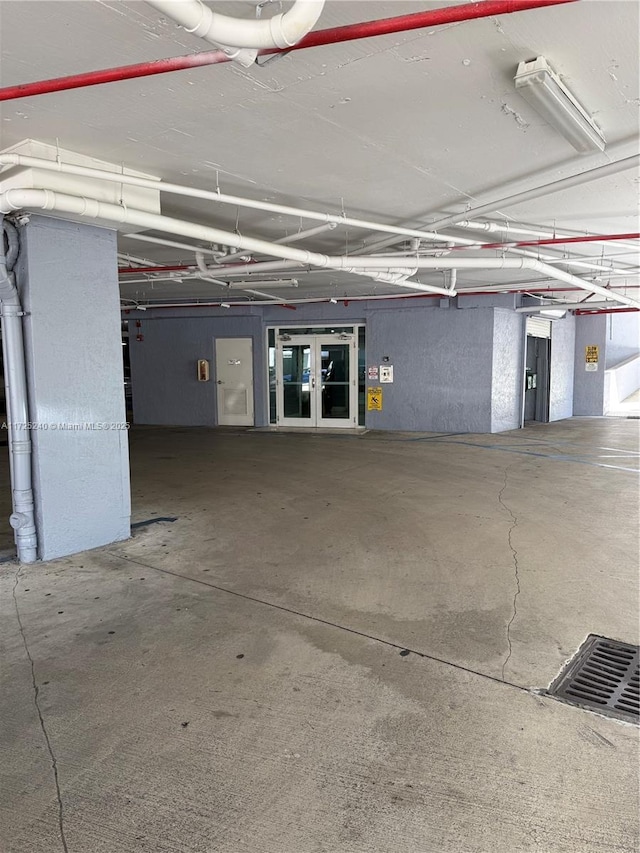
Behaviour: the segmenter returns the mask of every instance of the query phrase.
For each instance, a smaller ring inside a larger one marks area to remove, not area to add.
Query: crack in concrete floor
[[[502,680],[505,681],[505,669],[511,658],[513,650],[511,635],[511,629],[517,615],[517,599],[520,594],[521,590],[519,570],[518,553],[514,547],[512,538],[514,530],[518,525],[518,518],[513,512],[510,506],[506,504],[502,497],[508,485],[508,472],[509,468],[507,467],[504,472],[504,483],[498,494],[498,501],[509,515],[512,523],[508,531],[508,544],[511,551],[514,566],[515,590],[513,597],[512,608],[512,613],[506,627],[506,636],[508,647],[508,651],[501,668]]]
[[[39,689],[36,678],[35,669],[35,663],[30,651],[20,613],[16,594],[16,590],[20,577],[22,566],[16,571],[12,594],[16,616],[23,644],[30,666],[34,703],[42,732],[50,758],[53,774],[58,810],[58,824],[60,839],[64,853],[69,853],[65,834],[64,821],[64,809],[59,781],[57,760],[52,745],[39,701]]]

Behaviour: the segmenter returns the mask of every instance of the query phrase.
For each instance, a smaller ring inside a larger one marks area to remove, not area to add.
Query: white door
[[[295,336],[278,340],[276,350],[277,412],[277,423],[282,426],[303,427],[352,428],[357,427],[357,350],[355,335],[327,335]]]
[[[218,425],[241,425],[254,426],[253,391],[253,362],[251,338],[215,338],[215,353]]]

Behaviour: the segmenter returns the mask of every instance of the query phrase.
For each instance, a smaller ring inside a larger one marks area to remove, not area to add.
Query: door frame
[[[550,413],[551,356],[552,342],[552,337],[543,337],[529,333],[525,331],[523,353],[521,412],[521,428],[527,423],[549,423]],[[536,341],[536,372],[538,379],[536,390],[534,417],[533,421],[525,421],[526,403],[526,397],[527,359],[529,343],[529,339]],[[538,352],[542,343],[543,352],[541,356]],[[554,329],[551,325],[551,334]]]
[[[364,327],[364,323],[324,323],[287,324],[287,326],[267,326],[265,332],[267,411],[269,411],[269,332],[273,331],[275,343],[276,413],[276,422],[271,426],[310,429],[358,429],[358,399],[359,387],[358,366],[360,329]],[[316,390],[310,402],[311,408],[310,418],[300,419],[285,418],[281,416],[284,408],[283,391],[282,361],[278,356],[282,346],[281,329],[292,329],[298,328],[308,330],[309,334],[291,335],[291,344],[309,344],[311,348],[310,361],[310,370],[315,377]],[[342,419],[322,418],[322,381],[318,380],[316,360],[319,355],[321,366],[321,344],[331,342],[350,344],[349,417]],[[331,333],[321,331],[332,325],[352,329],[352,331]],[[339,337],[346,334],[349,339]]]
[[[255,364],[254,339],[249,335],[218,335],[213,337],[213,343],[212,341],[214,373],[213,378],[215,386],[215,394],[216,426],[255,426]],[[220,384],[218,372],[217,341],[239,340],[244,340],[249,341],[251,371],[251,381],[250,386],[247,390],[247,403],[248,411],[246,416],[246,423],[239,424],[235,423],[227,423],[223,418],[231,416],[224,416],[220,404]]]

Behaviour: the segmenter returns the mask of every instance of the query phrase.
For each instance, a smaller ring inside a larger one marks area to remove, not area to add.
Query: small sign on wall
[[[587,345],[585,348],[585,370],[588,372],[595,372],[598,370],[599,354],[599,345]]]
[[[393,365],[380,365],[380,383],[393,383]]]
[[[375,366],[369,366],[368,369],[368,379],[371,380],[378,380],[378,367],[377,365]]]
[[[367,390],[367,407],[368,411],[382,411],[383,407],[383,395],[382,388],[378,387],[369,387]]]

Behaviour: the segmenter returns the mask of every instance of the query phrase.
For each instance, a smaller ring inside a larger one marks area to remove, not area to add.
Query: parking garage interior
[[[633,853],[638,850],[638,619],[640,407],[639,112],[640,5],[634,0],[485,0],[481,3],[299,1],[295,3],[181,0],[0,0],[0,169],[2,366],[0,456],[0,850],[4,853],[495,853]],[[595,637],[613,650],[586,692],[567,677]],[[628,660],[630,673],[614,708],[607,680]]]

